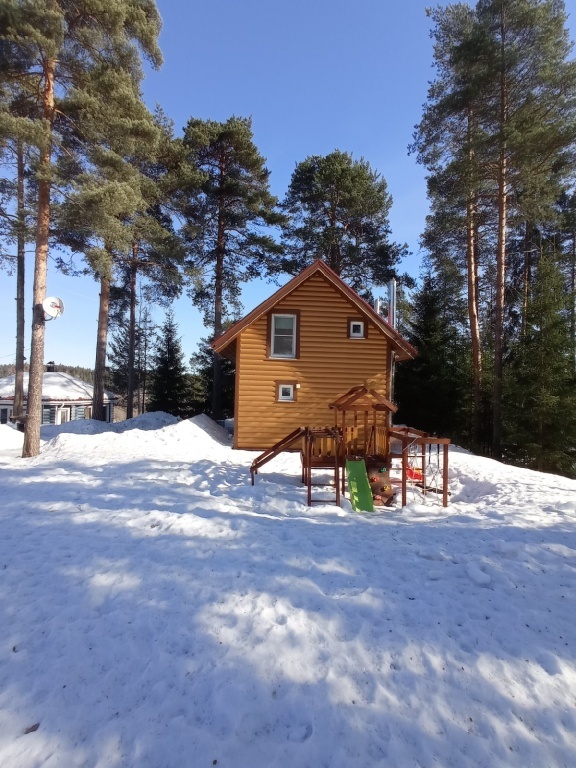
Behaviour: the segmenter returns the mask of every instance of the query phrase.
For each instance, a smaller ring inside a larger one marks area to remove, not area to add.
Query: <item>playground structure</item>
[[[374,506],[390,506],[395,498],[394,486],[400,485],[402,506],[406,505],[408,487],[418,487],[425,496],[429,492],[441,494],[443,507],[448,506],[448,446],[451,441],[447,438],[439,438],[409,427],[391,426],[391,416],[398,408],[373,389],[363,386],[353,388],[329,404],[335,413],[335,425],[322,427],[300,426],[253,460],[250,471],[252,486],[259,468],[283,451],[300,449],[302,465],[302,481],[307,487],[307,503],[340,503],[340,496],[345,494],[347,476],[350,499],[354,510],[373,511]],[[335,488],[335,499],[312,499],[313,470],[333,470],[333,484]],[[393,476],[399,470],[400,478]]]

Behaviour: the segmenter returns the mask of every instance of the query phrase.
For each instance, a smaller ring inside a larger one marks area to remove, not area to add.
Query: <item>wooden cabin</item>
[[[391,372],[394,361],[411,360],[416,354],[414,348],[332,270],[321,260],[317,260],[215,340],[212,345],[215,352],[233,361],[236,366],[234,448],[264,451],[301,425],[321,426],[334,424],[335,415],[330,406],[345,392],[363,382],[384,398],[391,399]]]

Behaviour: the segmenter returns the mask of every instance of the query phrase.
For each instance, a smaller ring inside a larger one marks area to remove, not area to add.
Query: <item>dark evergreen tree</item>
[[[215,354],[210,345],[211,339],[201,339],[196,353],[191,358],[190,363],[194,378],[194,404],[195,412],[200,413],[205,412],[212,416],[213,378],[213,362]],[[234,414],[235,370],[234,364],[226,358],[222,358],[221,365],[221,379],[222,383],[221,396],[221,418],[231,418]]]
[[[576,379],[572,357],[568,300],[564,285],[563,275],[550,254],[545,254],[538,263],[527,308],[526,331],[513,348],[507,371],[506,386],[505,457],[510,460],[540,471],[555,472],[576,478]]]
[[[130,329],[128,320],[125,316],[121,322],[115,325],[108,342],[107,355],[109,366],[109,380],[111,389],[125,400],[128,392],[130,360],[129,352],[130,342]],[[133,385],[137,389],[140,383],[139,370],[133,372]],[[137,326],[135,332],[135,346],[138,350],[141,335]]]
[[[163,411],[187,419],[192,413],[190,378],[185,368],[181,343],[177,335],[178,329],[174,319],[173,313],[169,310],[158,335],[155,353],[152,360],[150,391],[148,406],[148,411]]]
[[[439,284],[429,273],[423,281],[413,300],[411,317],[407,325],[407,338],[418,351],[418,355],[414,360],[397,365],[395,383],[395,398],[400,407],[394,418],[395,423],[405,423],[428,432],[449,437],[460,442],[469,439],[470,370],[468,345],[461,322],[457,319],[463,308],[449,286]]]
[[[227,317],[238,313],[241,282],[281,270],[278,257],[282,250],[269,233],[269,227],[280,223],[284,219],[276,210],[277,199],[269,192],[269,172],[262,157],[254,143],[250,119],[231,117],[224,123],[207,120],[191,119],[186,126],[184,140],[190,164],[202,174],[200,189],[192,188],[186,209],[187,231],[191,264],[195,271],[192,281],[191,292],[193,301],[204,313],[206,325],[213,329],[215,337],[221,334]],[[212,415],[220,419],[222,408],[222,361],[219,355],[214,355]]]
[[[315,259],[321,258],[357,291],[363,292],[372,285],[382,285],[395,275],[395,268],[407,249],[390,241],[389,211],[392,203],[385,179],[363,159],[354,160],[350,154],[336,150],[325,157],[312,156],[298,164],[292,176],[288,191],[282,206],[288,218],[284,227],[283,240],[286,252],[283,269],[295,275]]]

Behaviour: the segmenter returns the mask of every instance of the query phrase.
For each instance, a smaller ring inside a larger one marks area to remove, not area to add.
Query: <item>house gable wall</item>
[[[265,450],[300,425],[321,426],[334,424],[335,414],[327,405],[352,387],[363,384],[369,378],[381,394],[388,396],[389,345],[385,336],[369,319],[361,316],[356,308],[336,287],[317,272],[273,307],[272,313],[299,311],[299,357],[295,359],[268,359],[267,352],[269,337],[269,315],[264,315],[242,331],[237,350],[235,434],[235,448]],[[278,382],[299,385],[294,402],[277,402]],[[351,317],[365,320],[367,330],[366,339],[349,338],[349,321]]]

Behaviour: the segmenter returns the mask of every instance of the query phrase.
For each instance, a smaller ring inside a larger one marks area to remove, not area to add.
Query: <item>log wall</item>
[[[265,450],[299,426],[325,426],[334,424],[335,414],[327,405],[353,386],[361,386],[369,379],[376,390],[388,397],[389,346],[386,337],[360,313],[353,304],[320,274],[315,274],[272,308],[274,313],[288,313],[299,310],[299,359],[271,359],[267,357],[269,316],[264,316],[243,330],[239,338],[236,353],[236,376],[235,447],[242,449]],[[277,402],[278,382],[299,384],[294,402]],[[348,338],[349,318],[363,319],[367,328],[367,339]]]

